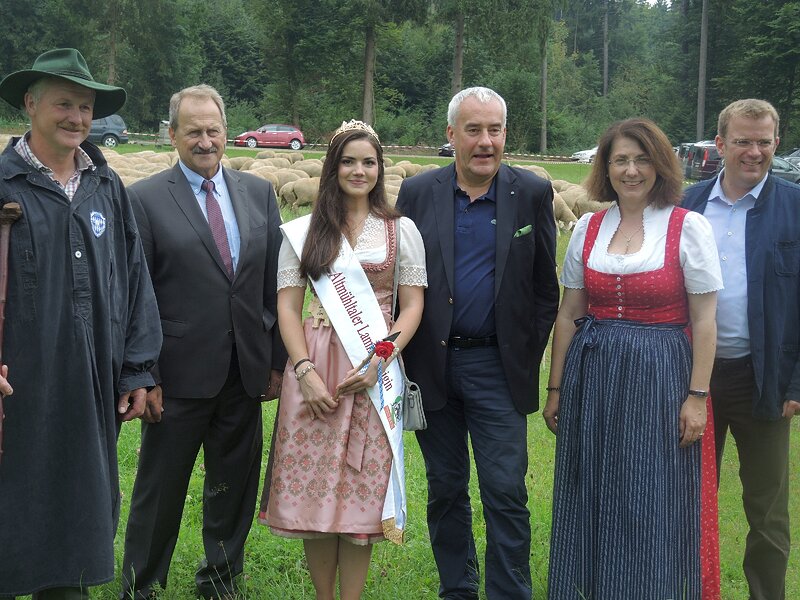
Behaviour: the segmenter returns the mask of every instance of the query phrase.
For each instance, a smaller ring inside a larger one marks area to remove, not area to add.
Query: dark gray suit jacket
[[[258,398],[266,393],[271,369],[284,370],[287,358],[277,327],[277,258],[282,237],[279,228],[281,221],[274,191],[270,183],[252,175],[225,168],[224,175],[237,220],[241,241],[238,263],[232,282],[228,277],[206,220],[180,167],[177,163],[173,168],[131,185],[129,191],[158,303],[164,337],[157,373],[166,396],[186,398],[212,398],[222,389],[228,375],[232,346],[235,342],[244,387],[248,395]]]
[[[526,415],[538,409],[539,383],[539,366],[558,308],[559,290],[555,267],[556,230],[553,212],[553,192],[550,183],[525,170],[501,165],[497,178],[496,221],[495,314],[496,332],[505,376],[518,411]],[[420,327],[403,353],[409,376],[420,385],[426,410],[440,409],[445,405],[447,396],[446,375],[447,344],[453,316],[454,262],[454,193],[452,182],[455,166],[449,166],[410,177],[402,183],[396,207],[414,221],[425,243],[428,284],[425,294],[425,307]],[[532,225],[530,233],[515,237],[515,232]]]

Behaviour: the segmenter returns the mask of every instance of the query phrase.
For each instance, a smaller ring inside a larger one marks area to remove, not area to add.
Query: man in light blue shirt
[[[726,165],[718,177],[688,188],[683,206],[705,214],[715,233],[725,289],[718,292],[716,357],[710,385],[713,404],[718,473],[728,429],[734,437],[739,456],[743,503],[749,526],[743,564],[752,600],[783,600],[785,596],[785,577],[790,547],[788,502],[790,418],[800,413],[800,217],[800,187],[769,174],[773,156],[778,145],[778,115],[773,106],[763,100],[750,99],[733,102],[720,113],[716,145]]]
[[[720,260],[720,264],[725,288],[717,292],[718,302],[718,315],[724,315],[725,319],[718,319],[716,358],[732,359],[749,355],[749,329],[747,317],[747,282],[745,236],[746,217],[748,212],[755,204],[755,200],[763,188],[766,179],[766,175],[756,186],[741,198],[730,199],[726,195],[722,185],[722,177],[718,178],[710,194],[704,215],[712,224]]]
[[[170,103],[170,136],[180,158],[176,167],[130,186],[130,194],[156,296],[165,339],[154,375],[158,384],[147,396],[137,477],[131,501],[122,570],[123,598],[143,598],[166,586],[169,565],[176,544],[189,478],[200,447],[204,449],[203,539],[205,555],[195,576],[198,597],[234,597],[243,565],[243,548],[255,511],[261,459],[262,433],[260,400],[276,397],[287,358],[276,324],[277,258],[281,240],[279,213],[273,187],[262,178],[221,167],[226,138],[224,102],[215,89],[202,84],[176,92]]]
[[[223,170],[219,169],[209,180],[214,183],[213,194],[219,205],[223,219],[234,271],[238,262],[240,243],[239,231],[234,210],[223,174]],[[208,193],[201,188],[205,179],[201,175],[192,170],[179,159],[179,165],[196,197],[199,206],[206,220],[209,220],[206,198]]]

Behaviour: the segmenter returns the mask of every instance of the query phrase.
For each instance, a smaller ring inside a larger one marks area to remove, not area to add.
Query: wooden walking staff
[[[2,351],[6,301],[8,282],[8,259],[11,225],[21,217],[22,213],[19,203],[14,202],[8,202],[0,210],[0,365],[2,365]],[[0,393],[0,462],[2,461],[3,449],[3,422],[5,417],[3,407],[3,395]]]

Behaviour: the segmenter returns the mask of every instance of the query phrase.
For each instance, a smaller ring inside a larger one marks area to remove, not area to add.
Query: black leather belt
[[[448,341],[449,346],[457,348],[465,348],[486,347],[497,346],[497,339],[496,335],[480,338],[474,338],[458,336],[451,336]]]
[[[717,372],[724,371],[730,372],[749,367],[751,363],[751,355],[745,355],[747,356],[736,358],[716,358],[714,361],[714,368]]]

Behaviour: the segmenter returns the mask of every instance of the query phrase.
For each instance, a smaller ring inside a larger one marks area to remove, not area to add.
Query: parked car
[[[712,178],[718,173],[721,168],[721,159],[713,139],[695,143],[690,150],[691,154],[689,174],[689,178],[697,180],[704,180]]]
[[[303,132],[291,125],[275,124],[268,124],[260,127],[256,130],[252,131],[247,131],[237,136],[234,140],[234,146],[245,146],[250,148],[263,147],[286,147],[295,150],[301,150],[306,144]]]
[[[589,150],[585,150],[577,152],[571,155],[571,159],[583,163],[592,163],[599,147],[596,146]]]
[[[800,166],[800,148],[795,148],[794,150],[788,153],[780,155],[780,157],[795,165],[796,166]]]
[[[785,158],[774,156],[772,162],[771,173],[776,176],[791,182],[794,183],[800,183],[800,166],[795,165]]]
[[[88,140],[93,143],[102,145],[109,148],[114,148],[119,144],[129,143],[127,126],[121,116],[113,114],[103,118],[93,120]]]
[[[453,157],[455,153],[454,148],[452,144],[448,142],[439,147],[438,151],[438,155],[441,156]]]

